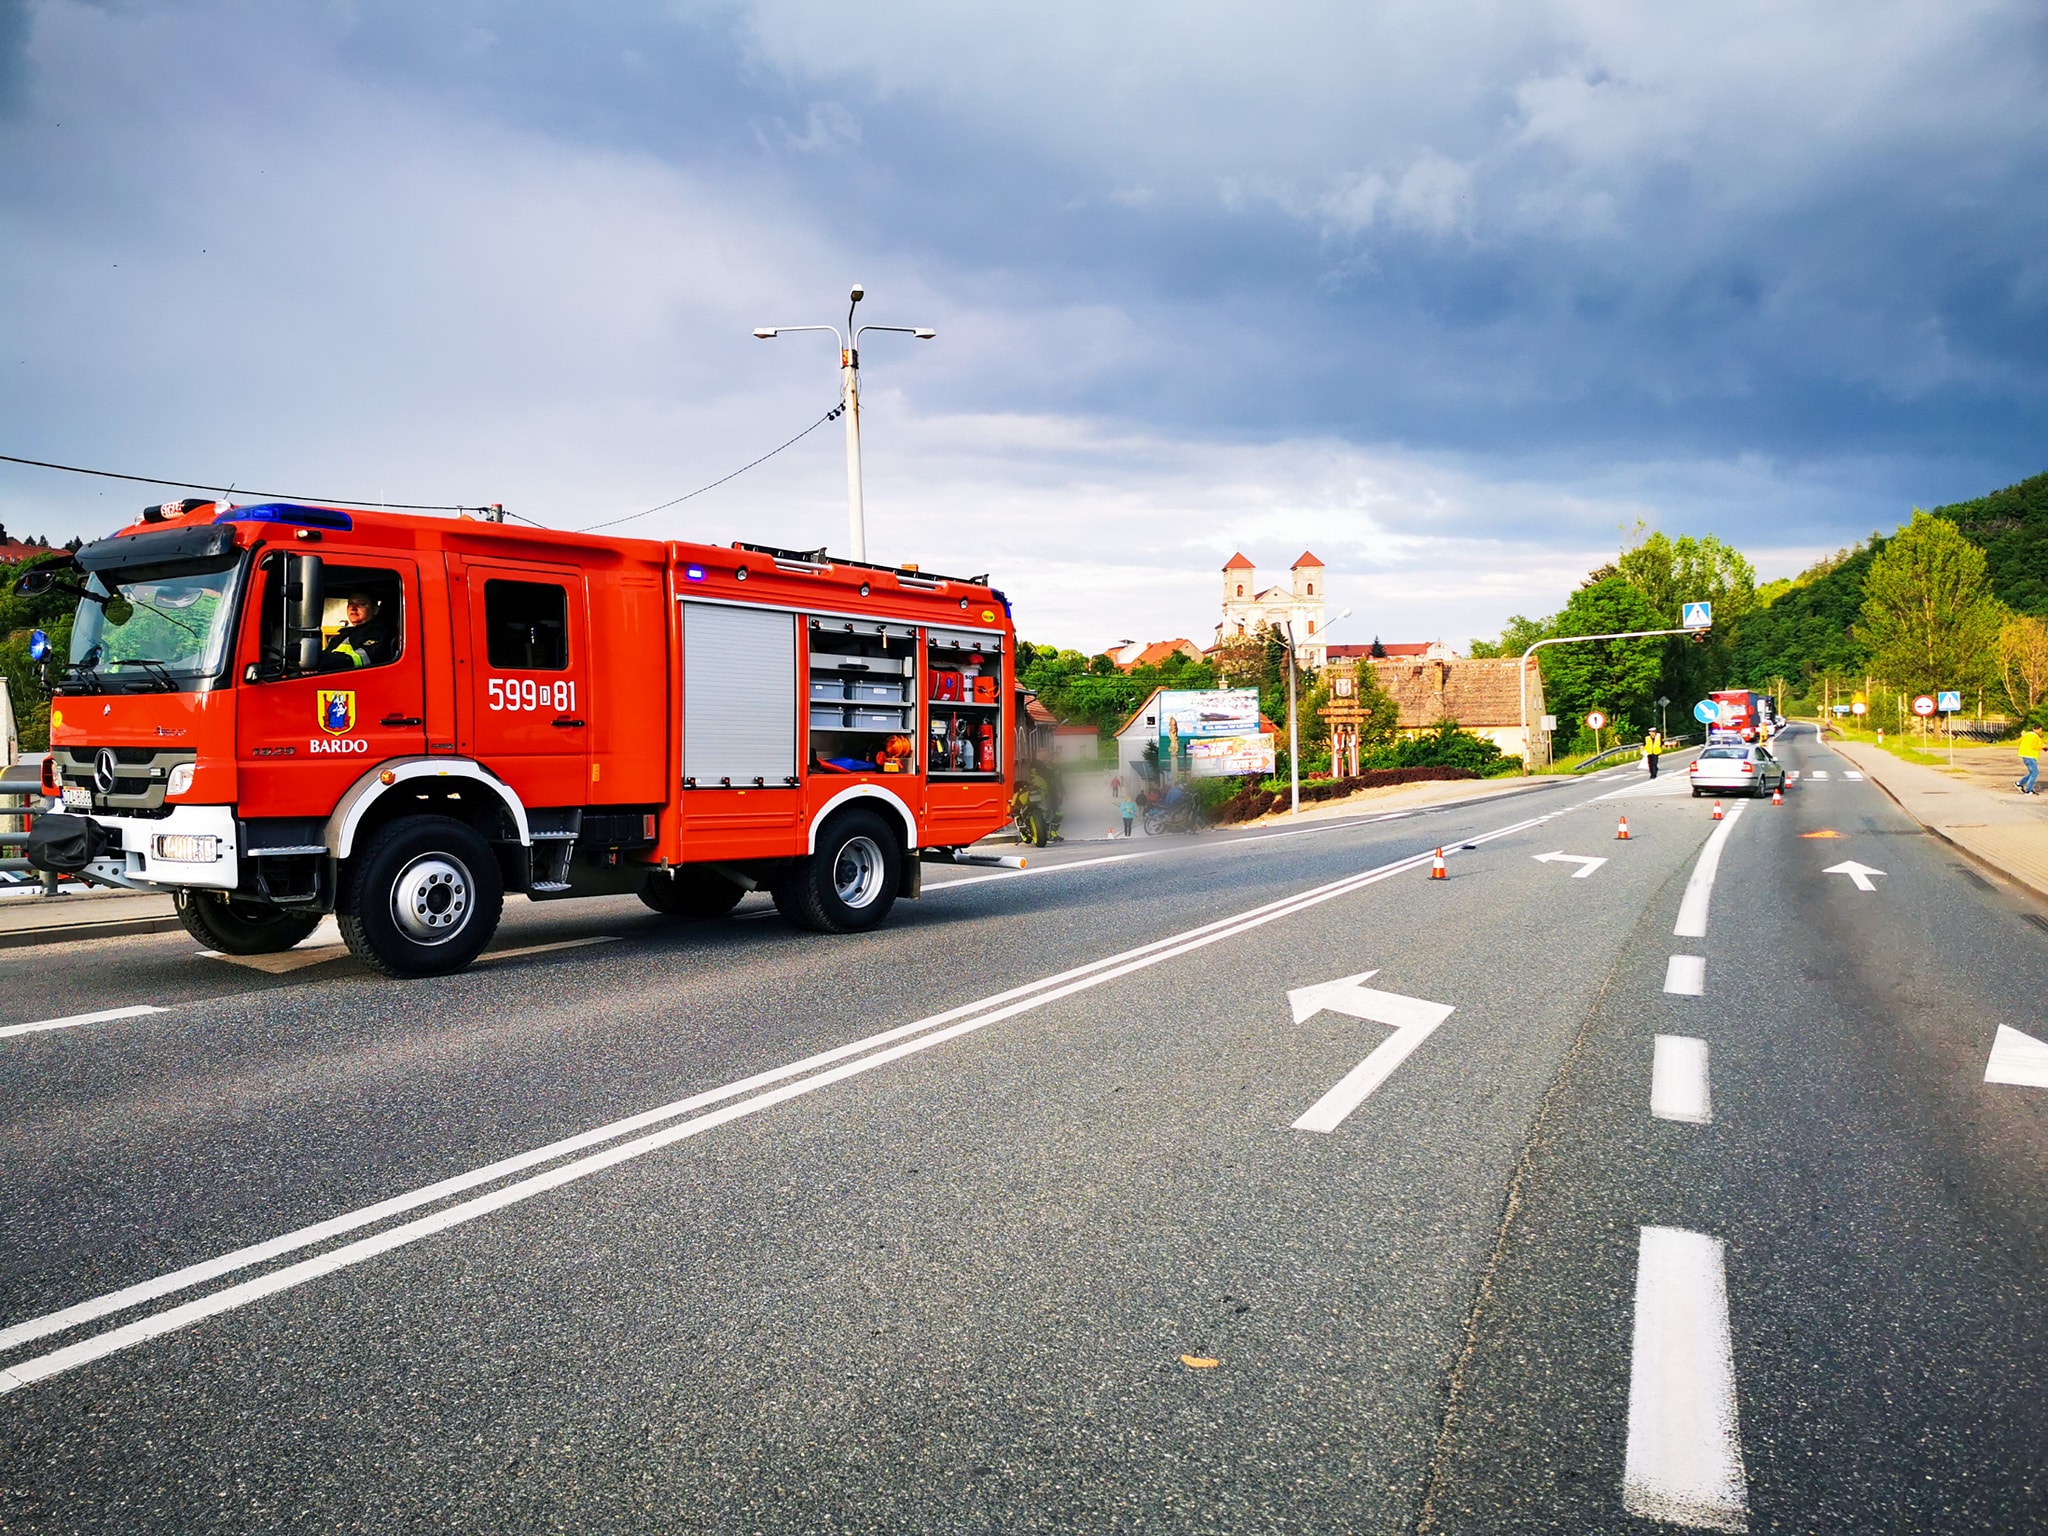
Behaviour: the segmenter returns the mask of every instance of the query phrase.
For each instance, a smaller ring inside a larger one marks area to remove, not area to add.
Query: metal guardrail
[[[1642,742],[1618,745],[1583,761],[1573,767],[1572,772],[1576,774],[1603,765],[1609,761],[1642,756]],[[1664,744],[1666,752],[1683,749],[1691,744],[1692,738],[1688,735],[1665,737]]]

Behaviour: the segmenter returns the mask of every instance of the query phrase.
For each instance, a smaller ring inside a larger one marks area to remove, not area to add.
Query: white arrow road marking
[[[1732,1531],[1746,1530],[1746,1478],[1740,1447],[1723,1243],[1710,1236],[1672,1228],[1644,1227],[1640,1231],[1623,1495],[1624,1508],[1637,1516],[1695,1527]]]
[[[1573,872],[1573,879],[1585,879],[1608,860],[1606,858],[1572,855],[1557,850],[1542,855],[1532,856],[1537,862],[1571,862],[1583,866]]]
[[[1984,1082],[2048,1088],[2048,1043],[2005,1025],[1999,1025],[1984,1077]]]
[[[1453,1012],[1455,1007],[1364,987],[1361,983],[1378,973],[1373,970],[1288,992],[1294,1022],[1301,1023],[1324,1009],[1392,1027],[1395,1032],[1294,1123],[1293,1129],[1331,1133]]]
[[[1875,891],[1875,886],[1869,877],[1873,875],[1883,875],[1884,871],[1878,870],[1851,860],[1827,868],[1824,873],[1838,873],[1848,875],[1858,890],[1866,892]]]

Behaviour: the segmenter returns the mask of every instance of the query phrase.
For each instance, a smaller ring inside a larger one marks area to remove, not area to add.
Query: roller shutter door
[[[727,779],[735,787],[786,786],[796,775],[796,619],[791,613],[692,603],[683,603],[683,777],[700,788],[719,788]]]

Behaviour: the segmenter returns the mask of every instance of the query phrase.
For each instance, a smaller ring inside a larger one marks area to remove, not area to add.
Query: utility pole
[[[849,310],[844,336],[835,326],[817,325],[755,328],[753,335],[758,339],[772,339],[784,332],[830,331],[839,342],[842,390],[841,409],[846,419],[847,468],[850,553],[852,561],[865,563],[864,504],[859,415],[859,338],[870,330],[910,334],[921,340],[933,339],[936,333],[931,328],[870,325],[854,327],[854,314],[864,295],[864,285],[856,283],[851,288]]]

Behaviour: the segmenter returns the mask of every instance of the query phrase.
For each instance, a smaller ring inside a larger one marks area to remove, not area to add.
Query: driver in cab
[[[378,599],[369,592],[358,590],[349,594],[345,601],[346,624],[323,645],[321,670],[328,672],[381,666],[394,659],[396,646],[392,627],[384,621]]]

